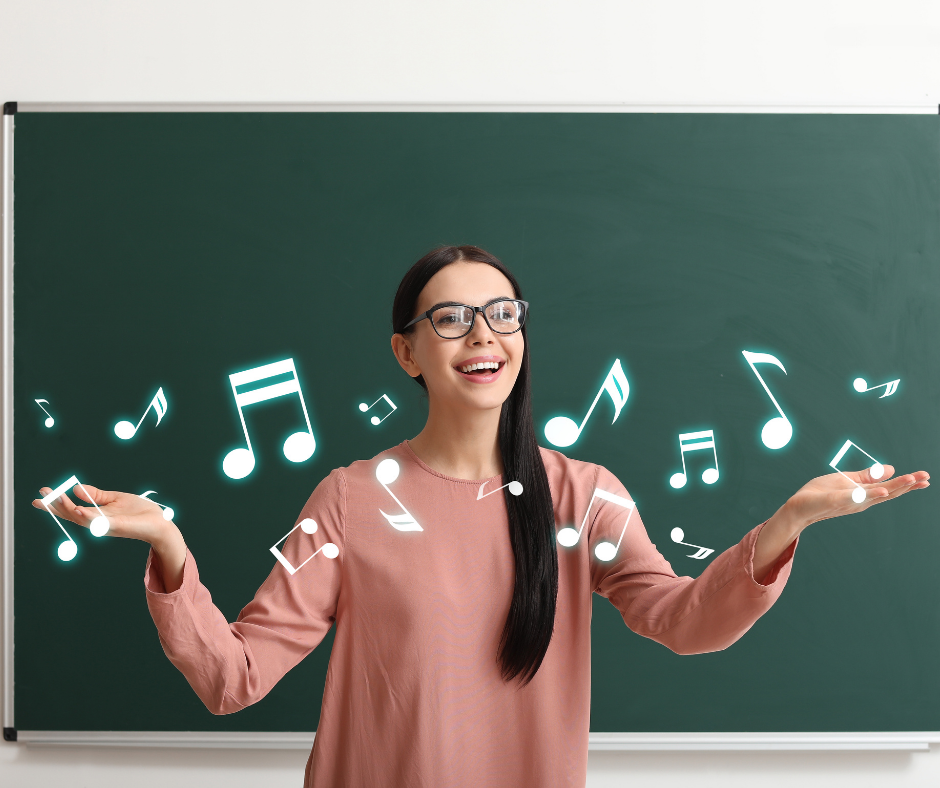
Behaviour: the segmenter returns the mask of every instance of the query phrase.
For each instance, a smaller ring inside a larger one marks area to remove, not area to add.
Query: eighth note
[[[44,412],[46,413],[47,417],[44,422],[45,428],[51,428],[54,424],[54,419],[48,411],[43,407],[41,403],[46,403],[48,406],[49,402],[45,399],[36,399],[35,401]]]
[[[670,479],[670,485],[676,489],[684,487],[687,481],[685,461],[685,453],[687,452],[711,448],[713,451],[715,467],[706,469],[702,474],[702,481],[707,484],[714,484],[719,477],[718,463],[713,429],[699,432],[679,434],[680,452],[684,471],[672,475]]]
[[[285,536],[269,549],[270,551],[281,564],[286,568],[290,575],[294,574],[302,568],[309,561],[322,551],[324,556],[329,559],[335,559],[339,553],[339,549],[335,544],[328,542],[314,552],[298,566],[295,568],[278,549],[278,546],[286,540],[297,528],[301,528],[303,532],[309,535],[316,533],[318,526],[314,519],[306,518],[298,524]]]
[[[296,393],[301,406],[307,429],[291,434],[283,445],[283,453],[289,461],[297,463],[305,461],[313,455],[316,445],[293,359],[280,361],[229,375],[231,385],[247,446],[229,451],[223,461],[223,471],[231,479],[243,479],[251,473],[256,463],[243,412],[245,406]],[[275,378],[288,378],[281,380],[239,393],[238,388],[254,383]]]
[[[486,485],[486,482],[480,486],[478,493],[477,500],[479,500],[503,489],[508,487],[510,493],[515,496],[521,495],[523,491],[523,487],[521,483],[517,481],[511,481],[511,482],[484,494],[483,490]]]
[[[362,412],[366,412],[383,399],[388,403],[391,409],[386,415],[381,418],[377,416],[372,416],[370,420],[372,424],[377,426],[395,411],[397,407],[386,394],[382,394],[375,402],[368,406],[364,403],[359,403],[359,410]]]
[[[554,417],[547,422],[544,429],[545,436],[550,443],[558,447],[566,447],[575,443],[603,393],[606,391],[612,401],[615,411],[612,424],[616,422],[629,396],[630,387],[622,368],[620,360],[616,359],[582,422],[578,425],[570,418],[563,416]]]
[[[703,559],[715,551],[712,549],[690,544],[683,541],[685,537],[683,530],[677,527],[671,530],[670,536],[673,542],[678,544],[696,549],[696,553],[686,556],[695,559]]]
[[[136,426],[128,421],[119,421],[114,427],[115,434],[122,440],[128,440],[134,437],[149,410],[153,408],[157,416],[157,426],[160,422],[167,411],[167,401],[164,395],[162,387],[160,387]]]
[[[852,483],[856,488],[852,493],[852,500],[856,503],[861,503],[865,501],[866,497],[866,491],[863,487],[843,473],[837,466],[852,445],[874,462],[870,469],[870,474],[872,478],[879,479],[883,476],[885,471],[884,466],[850,440],[848,439],[830,463],[830,467],[834,469],[841,475]]]
[[[378,463],[376,467],[376,478],[401,508],[404,514],[390,515],[380,509],[380,512],[395,529],[402,531],[424,531],[411,514],[387,486],[392,483],[398,478],[400,471],[399,464],[394,459],[386,458]]]
[[[854,388],[857,392],[862,393],[885,386],[887,391],[878,398],[884,398],[890,396],[895,393],[901,380],[897,379],[884,384],[868,387],[867,382],[862,378],[856,378],[853,383]]]
[[[792,426],[765,382],[757,370],[754,364],[765,363],[771,363],[777,366],[787,374],[783,365],[777,358],[770,354],[745,351],[741,351],[780,415],[771,419],[765,423],[761,433],[761,439],[765,446],[771,449],[780,449],[788,443],[792,436]]]
[[[61,543],[57,550],[58,557],[65,562],[71,561],[77,555],[77,545],[50,508],[50,504],[62,495],[70,490],[75,486],[79,486],[88,498],[92,498],[74,475],[40,500],[42,504],[66,536],[68,541]],[[90,525],[90,532],[97,537],[101,537],[108,532],[110,525],[107,518],[93,500],[91,505],[98,511],[98,516],[93,519]]]
[[[155,492],[157,491],[149,490],[144,493],[137,496],[143,499],[149,500],[164,509],[163,514],[163,520],[171,521],[175,515],[174,510],[170,507],[160,503],[152,499],[148,498],[149,495],[157,493]]]
[[[630,510],[616,545],[606,541],[599,542],[595,548],[595,554],[598,559],[605,562],[613,559],[616,555],[635,507],[635,503],[633,501],[595,487],[595,489],[580,527],[577,531],[571,526],[563,528],[556,535],[557,542],[567,547],[574,546],[578,541],[585,525],[592,505],[595,498],[600,498]]]

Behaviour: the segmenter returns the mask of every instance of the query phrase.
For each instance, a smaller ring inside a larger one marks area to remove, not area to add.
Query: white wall
[[[788,0],[781,2],[746,0],[479,0],[461,3],[450,0],[269,0],[265,3],[242,0],[1,0],[0,11],[0,102],[335,102],[612,103],[657,105],[934,106],[940,105],[940,5],[933,0]],[[656,784],[659,788],[785,786],[816,788],[940,785],[940,748],[923,753],[593,753],[590,758],[588,787]],[[272,751],[29,748],[0,743],[0,781],[6,787],[67,785],[99,788],[300,786],[306,752]],[[753,687],[773,703],[773,676],[765,687]]]

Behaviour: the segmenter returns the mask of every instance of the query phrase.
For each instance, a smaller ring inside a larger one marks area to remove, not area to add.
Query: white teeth
[[[479,369],[491,369],[496,370],[500,367],[498,362],[482,362],[468,365],[459,368],[460,372],[467,373]]]

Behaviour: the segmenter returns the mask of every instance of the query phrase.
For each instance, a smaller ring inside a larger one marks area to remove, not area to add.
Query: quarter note
[[[288,437],[283,445],[283,453],[289,461],[297,463],[305,461],[313,455],[316,445],[293,359],[287,359],[229,375],[232,388],[247,447],[231,450],[223,459],[223,472],[232,479],[243,479],[251,473],[256,463],[243,411],[245,406],[293,394],[298,396],[306,424],[307,430],[294,433]],[[290,375],[290,379],[282,380],[246,391],[239,392],[238,388],[254,383]]]
[[[68,540],[60,544],[57,550],[58,558],[65,562],[71,561],[77,555],[77,545],[53,512],[50,506],[55,500],[75,486],[79,486],[88,498],[92,498],[74,475],[47,495],[41,499],[42,505],[53,518]],[[90,525],[91,533],[97,537],[105,535],[109,529],[109,521],[92,499],[92,506],[98,511],[98,516],[93,519]]]
[[[423,529],[402,503],[391,491],[388,486],[398,478],[400,471],[399,462],[387,457],[376,465],[376,478],[403,511],[403,514],[390,515],[381,510],[379,511],[393,527],[400,531],[423,531]]]
[[[372,416],[370,420],[372,424],[377,426],[395,411],[397,407],[386,394],[382,394],[375,402],[368,406],[364,403],[359,403],[359,410],[362,412],[366,412],[383,399],[387,402],[391,409],[386,415],[381,418],[377,416]]]
[[[864,378],[856,378],[853,383],[854,388],[857,392],[862,393],[879,388],[886,387],[886,392],[878,398],[884,398],[890,396],[895,393],[900,383],[900,378],[887,383],[869,387]]]
[[[616,545],[606,541],[599,542],[595,548],[595,556],[602,561],[610,561],[615,557],[635,507],[635,503],[633,501],[603,490],[595,488],[580,527],[577,531],[572,527],[564,527],[557,533],[556,538],[559,544],[568,547],[574,546],[578,541],[585,525],[595,498],[600,498],[630,510]]]
[[[280,563],[286,568],[290,575],[294,575],[298,571],[318,554],[322,552],[325,557],[332,560],[338,556],[339,550],[335,544],[327,542],[313,553],[298,566],[295,568],[282,553],[278,550],[278,546],[282,544],[297,528],[301,528],[304,533],[311,535],[317,532],[318,526],[314,520],[309,518],[305,518],[272,547],[270,549],[271,552]]]
[[[873,461],[870,471],[871,477],[875,479],[879,479],[883,476],[885,471],[884,466],[873,457],[855,444],[848,439],[830,463],[830,467],[834,469],[841,475],[852,483],[855,487],[852,493],[852,500],[856,503],[861,503],[865,501],[866,497],[866,490],[860,485],[838,469],[837,465],[843,458],[848,449],[853,446],[864,454]]]
[[[174,509],[147,497],[157,491],[149,490],[144,493],[137,496],[143,499],[149,500],[164,509],[162,517],[167,521],[171,521],[175,515]]]
[[[35,401],[44,412],[46,413],[47,417],[44,421],[45,428],[51,428],[54,424],[54,419],[48,411],[43,407],[41,403],[46,403],[48,406],[49,402],[45,399],[36,399]]]
[[[714,460],[714,468],[708,468],[702,474],[702,481],[707,484],[714,484],[719,477],[718,463],[713,429],[679,435],[680,452],[683,468],[683,472],[673,474],[670,479],[670,485],[676,489],[684,487],[687,482],[687,478],[685,462],[685,453],[699,450],[712,449]]]
[[[765,382],[757,370],[755,364],[768,363],[776,365],[786,374],[784,366],[777,358],[770,354],[749,352],[745,350],[742,353],[780,415],[771,419],[765,423],[761,433],[761,439],[765,446],[771,449],[779,449],[785,446],[790,440],[792,436],[792,426]]]
[[[167,411],[167,402],[162,387],[160,387],[136,426],[128,421],[119,421],[114,427],[115,434],[122,440],[128,440],[134,437],[136,433],[150,409],[153,408],[157,418],[157,426],[160,422]]]
[[[697,559],[703,559],[713,553],[713,549],[703,547],[690,544],[683,541],[685,537],[683,530],[677,527],[672,529],[670,536],[673,542],[687,547],[694,548],[696,552],[686,557]]]
[[[576,424],[572,419],[564,416],[554,417],[547,422],[544,429],[545,436],[550,443],[558,447],[566,447],[572,445],[578,438],[600,398],[605,391],[610,397],[615,410],[612,424],[616,422],[629,396],[629,383],[622,369],[621,362],[617,359],[608,373],[602,385],[588,411],[580,425]]]
[[[493,490],[484,494],[482,490],[486,487],[486,482],[479,487],[477,500],[479,500],[503,489],[508,487],[510,493],[515,496],[521,495],[523,491],[523,487],[521,483],[517,481],[512,481],[507,484]]]

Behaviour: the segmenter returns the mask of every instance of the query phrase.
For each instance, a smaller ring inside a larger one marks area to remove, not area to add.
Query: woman
[[[152,546],[145,577],[148,603],[165,651],[213,714],[231,713],[261,699],[283,675],[319,644],[335,620],[337,627],[315,742],[306,770],[306,786],[583,786],[586,776],[590,690],[590,628],[592,591],[611,599],[630,628],[682,654],[722,650],[738,639],[777,599],[788,577],[798,536],[809,523],[857,511],[930,484],[924,471],[890,480],[892,467],[877,484],[866,471],[850,475],[867,490],[864,503],[853,503],[851,483],[837,473],[814,479],[696,578],[678,578],[651,542],[636,511],[624,532],[630,495],[608,470],[537,446],[531,411],[525,303],[515,279],[497,259],[475,246],[437,248],[407,272],[394,299],[392,348],[402,368],[428,391],[429,419],[419,435],[371,459],[334,470],[317,487],[297,518],[318,524],[294,529],[281,550],[284,556],[233,625],[214,606],[178,528],[164,520],[159,506],[133,495],[85,487],[111,522],[110,534],[144,540]],[[98,512],[62,497],[55,505],[56,513],[86,527]],[[584,525],[573,547],[555,543],[556,525]],[[602,542],[620,546],[609,561],[599,561],[593,550]]]

